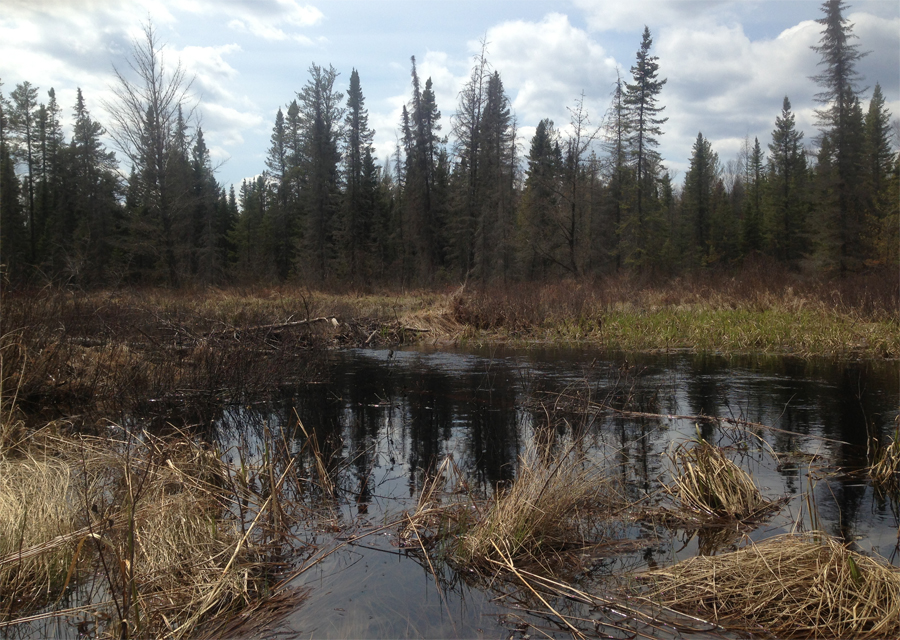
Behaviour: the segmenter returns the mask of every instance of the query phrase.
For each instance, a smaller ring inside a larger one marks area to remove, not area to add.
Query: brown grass
[[[692,445],[681,443],[669,457],[674,467],[672,482],[664,487],[665,491],[674,498],[683,514],[700,520],[718,521],[727,520],[746,521],[761,517],[778,507],[780,502],[767,500],[763,497],[750,475],[727,457],[721,449],[703,440]]]
[[[69,437],[38,433],[24,456],[0,461],[0,591],[10,595],[0,613],[0,628],[36,618],[29,613],[51,604],[44,616],[70,615],[53,604],[69,585],[80,584],[73,599],[89,606],[98,634],[141,637],[191,637],[265,598],[272,580],[271,561],[279,562],[286,537],[281,521],[290,507],[284,500],[284,483],[292,467],[292,461],[275,471],[274,463],[251,471],[264,482],[258,493],[249,490],[213,450],[185,437],[159,438],[144,434],[119,438]]]
[[[594,464],[584,459],[578,447],[574,444],[554,454],[533,450],[527,451],[521,458],[517,477],[507,491],[499,491],[490,506],[479,520],[460,536],[453,554],[453,560],[464,567],[480,567],[489,573],[494,571],[494,563],[521,560],[546,561],[551,555],[575,548],[582,548],[598,542],[595,526],[607,516],[613,506],[622,506],[620,494],[613,479]]]
[[[874,485],[883,492],[900,492],[900,426],[886,444],[875,443],[874,456],[874,462],[868,469],[868,473]],[[900,415],[897,420],[900,424]]]
[[[648,572],[639,576],[649,584],[648,597],[660,604],[688,613],[706,616],[729,629],[771,637],[790,638],[850,638],[867,639],[900,637],[900,571],[878,560],[856,553],[824,534],[811,533],[803,535],[781,535],[758,544],[750,544],[737,552],[714,556],[696,556],[665,569]]]

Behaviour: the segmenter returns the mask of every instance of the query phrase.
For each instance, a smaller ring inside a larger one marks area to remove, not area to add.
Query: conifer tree
[[[880,84],[876,83],[865,119],[865,139],[864,158],[867,177],[869,197],[868,208],[871,214],[878,218],[883,217],[887,184],[894,164],[893,137],[890,124],[891,118]]]
[[[21,208],[19,196],[21,186],[15,172],[15,164],[13,159],[10,121],[11,111],[11,104],[2,92],[2,82],[0,82],[0,278],[15,280],[23,273],[28,249],[24,214]]]
[[[743,222],[741,232],[741,243],[742,253],[746,255],[758,252],[763,249],[763,196],[765,175],[764,170],[764,159],[758,138],[754,138],[754,144],[747,157],[745,172],[745,187],[746,191],[743,208]]]
[[[521,237],[520,242],[523,253],[522,259],[525,275],[532,280],[542,279],[548,276],[553,266],[559,258],[563,245],[562,237],[558,235],[554,221],[558,214],[560,187],[559,181],[562,164],[562,155],[553,122],[545,118],[537,125],[527,158],[526,175],[520,210],[519,225]]]
[[[119,184],[115,154],[107,150],[101,139],[106,133],[103,127],[92,118],[85,104],[81,89],[78,87],[74,115],[74,128],[70,146],[72,187],[69,204],[73,210],[73,216],[77,221],[77,227],[73,235],[77,249],[76,254],[84,257],[83,282],[95,284],[107,282],[116,253],[120,252],[122,227],[122,212],[118,202]]]
[[[860,170],[862,163],[862,137],[860,129],[861,112],[857,85],[861,77],[856,68],[856,63],[865,55],[852,40],[857,37],[852,33],[852,26],[842,14],[848,6],[841,0],[826,0],[821,7],[825,15],[817,21],[823,28],[819,45],[812,48],[822,56],[819,65],[825,69],[812,78],[823,90],[814,96],[823,107],[817,113],[821,135],[821,150],[827,150],[829,157],[823,158],[820,150],[819,174],[822,194],[821,208],[824,218],[818,226],[824,233],[820,238],[820,249],[826,261],[832,263],[842,272],[860,267],[862,258],[861,233],[863,225],[863,198]]]
[[[794,263],[802,257],[807,249],[806,242],[806,223],[808,205],[806,153],[802,143],[803,133],[797,130],[789,99],[785,95],[781,115],[776,118],[776,127],[772,134],[772,141],[769,145],[770,152],[767,196],[766,236],[773,255],[783,261]]]
[[[648,201],[652,194],[657,177],[656,169],[660,166],[660,159],[656,148],[659,144],[658,137],[662,135],[661,127],[668,119],[658,115],[666,108],[658,104],[660,92],[668,79],[658,79],[658,57],[649,55],[653,40],[649,30],[645,25],[641,46],[637,53],[636,62],[631,69],[633,83],[627,83],[624,101],[629,111],[629,143],[634,165],[636,195],[632,236],[639,241],[645,237],[643,229]]]
[[[345,188],[341,213],[342,220],[339,237],[340,247],[347,276],[354,281],[362,275],[370,276],[369,258],[372,251],[373,222],[375,215],[375,191],[377,187],[377,178],[373,175],[372,142],[375,132],[368,127],[368,111],[365,107],[365,99],[361,89],[358,71],[353,68],[348,91],[345,122],[346,140],[344,159]]]
[[[335,90],[334,86],[338,73],[331,65],[327,69],[314,64],[309,67],[310,77],[303,89],[297,94],[301,127],[302,157],[299,170],[304,221],[301,253],[298,259],[303,270],[303,275],[315,281],[322,282],[331,277],[335,251],[334,240],[334,226],[336,214],[340,205],[339,180],[340,145],[342,141],[344,109],[340,106],[344,94]]]
[[[28,259],[34,265],[38,259],[38,243],[41,231],[38,227],[35,202],[35,174],[37,170],[37,137],[36,124],[38,107],[37,100],[38,89],[26,81],[17,85],[11,94],[12,106],[9,119],[13,136],[12,156],[17,163],[25,165],[25,174],[23,184],[27,200]]]
[[[712,221],[716,204],[714,200],[714,191],[718,182],[719,174],[718,156],[712,149],[710,142],[699,133],[693,146],[689,169],[685,177],[682,200],[682,216],[687,226],[688,236],[691,240],[690,255],[695,256],[695,262],[701,266],[707,266],[715,257],[713,250],[713,240],[711,232]]]
[[[607,203],[607,216],[610,220],[609,239],[610,252],[612,253],[615,270],[619,271],[623,265],[622,242],[628,210],[628,196],[633,191],[632,172],[628,163],[630,116],[625,99],[625,85],[617,71],[617,79],[611,103],[607,113],[604,149],[607,154],[606,177],[609,188]],[[636,238],[625,238],[625,244],[636,244]]]

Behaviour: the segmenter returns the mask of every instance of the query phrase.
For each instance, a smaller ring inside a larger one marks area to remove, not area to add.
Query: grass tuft
[[[519,475],[507,491],[498,493],[490,507],[478,521],[461,536],[454,551],[454,561],[464,566],[479,567],[490,573],[497,562],[506,563],[510,560],[539,559],[574,547],[581,548],[597,541],[592,528],[600,515],[608,511],[611,505],[618,504],[619,494],[613,481],[598,467],[584,459],[578,447],[572,445],[553,455],[535,450],[528,451],[520,460]]]
[[[748,520],[760,517],[778,507],[779,503],[764,498],[750,475],[727,457],[720,448],[702,440],[690,448],[681,443],[670,457],[674,468],[673,481],[664,490],[675,499],[683,511],[695,517],[719,520]]]
[[[758,544],[750,544],[736,552],[713,556],[696,556],[665,569],[651,571],[639,576],[650,584],[648,597],[659,604],[690,614],[705,615],[729,629],[749,633],[762,633],[768,637],[797,638],[848,638],[867,639],[900,637],[900,570],[855,552],[824,534],[811,533],[803,535],[790,534],[775,537]]]

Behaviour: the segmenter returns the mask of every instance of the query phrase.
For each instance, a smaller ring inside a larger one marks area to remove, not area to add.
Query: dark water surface
[[[811,529],[810,505],[820,528],[900,567],[898,501],[881,496],[855,471],[867,465],[867,434],[884,439],[895,430],[900,398],[900,379],[897,362],[808,360],[788,358],[613,354],[570,349],[494,350],[477,351],[355,350],[331,353],[323,380],[284,391],[280,398],[228,408],[217,424],[226,442],[263,426],[276,427],[296,423],[295,411],[338,471],[339,499],[333,508],[337,541],[393,521],[413,506],[427,474],[450,453],[474,490],[486,496],[515,477],[518,458],[535,437],[568,440],[577,434],[606,458],[626,482],[630,497],[659,501],[670,463],[665,455],[675,444],[698,436],[727,448],[770,498],[788,497],[786,507],[749,535],[760,540],[799,527]],[[423,561],[399,546],[396,525],[342,548],[295,580],[310,589],[309,599],[277,628],[286,637],[523,637],[522,620],[552,632],[548,623],[497,600],[498,591],[477,586],[439,565],[441,588]],[[607,558],[582,577],[580,588],[602,590],[627,573],[718,550],[709,540],[687,531],[655,532],[646,549]],[[738,418],[778,429],[754,429],[759,438],[733,426],[673,417],[698,415]],[[624,524],[624,535],[636,539],[649,537],[645,526]],[[610,410],[597,411],[599,405],[659,416],[628,417]]]

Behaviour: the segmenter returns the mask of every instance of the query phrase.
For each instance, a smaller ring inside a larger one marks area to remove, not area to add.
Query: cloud
[[[653,30],[663,25],[689,21],[698,26],[710,22],[715,23],[721,21],[721,17],[730,15],[735,0],[629,0],[624,2],[620,0],[574,0],[574,4],[584,11],[589,29],[596,31],[608,31],[641,32],[646,24]],[[748,2],[744,4],[756,4]]]
[[[500,73],[506,89],[511,95],[513,108],[523,122],[535,123],[549,116],[559,125],[563,125],[570,119],[565,107],[572,105],[583,91],[593,122],[599,123],[616,76],[616,62],[603,47],[584,31],[573,26],[566,15],[551,12],[539,22],[510,21],[491,28],[487,33],[489,60]]]
[[[184,7],[195,13],[205,13],[211,11],[222,14],[229,18],[228,27],[235,30],[246,32],[268,41],[280,41],[292,39],[306,45],[311,45],[315,42],[307,35],[285,31],[284,26],[307,28],[320,24],[324,18],[324,14],[317,8],[311,5],[299,3],[295,0],[234,0],[223,2],[211,2],[204,0],[195,0]]]

